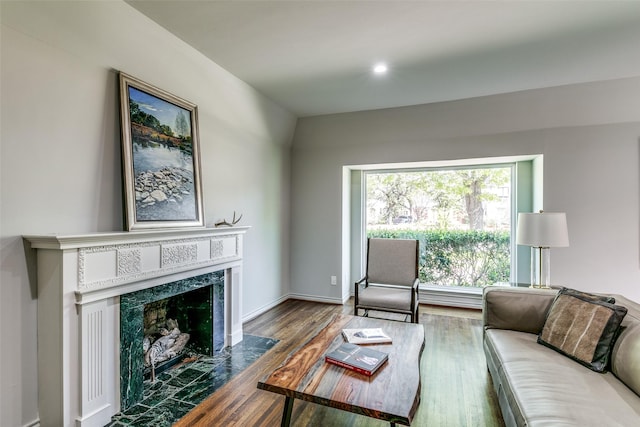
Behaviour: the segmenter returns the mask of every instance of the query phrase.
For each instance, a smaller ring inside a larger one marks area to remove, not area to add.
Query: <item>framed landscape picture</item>
[[[126,227],[128,231],[141,229],[187,227],[204,227],[204,220],[201,181],[197,113],[197,106],[126,74],[120,72],[120,87],[123,175]]]

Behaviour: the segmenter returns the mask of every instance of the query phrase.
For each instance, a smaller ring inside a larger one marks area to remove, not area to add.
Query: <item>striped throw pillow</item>
[[[548,312],[543,329],[538,337],[538,342],[571,358],[596,372],[606,372],[612,346],[617,336],[622,321],[627,312],[627,308],[613,304],[615,299],[586,293],[563,287],[558,293]]]

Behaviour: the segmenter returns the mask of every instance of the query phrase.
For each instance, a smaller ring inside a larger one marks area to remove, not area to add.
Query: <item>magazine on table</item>
[[[326,362],[340,366],[368,376],[373,375],[388,359],[388,354],[384,352],[370,348],[364,347],[349,343],[343,343],[335,350],[326,354],[325,357]]]
[[[392,339],[380,328],[360,328],[356,329],[343,329],[342,334],[345,340],[350,343],[357,344],[369,344],[392,343]]]

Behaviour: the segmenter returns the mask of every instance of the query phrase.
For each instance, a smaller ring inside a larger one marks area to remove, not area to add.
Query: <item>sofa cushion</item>
[[[499,398],[503,412],[511,410],[511,416],[505,416],[506,426],[549,427],[568,426],[591,427],[614,426],[632,426],[639,425],[640,415],[640,398],[620,381],[611,372],[597,373],[585,368],[559,353],[537,343],[535,334],[524,333],[508,330],[490,329],[485,331],[484,349],[494,386]]]
[[[411,310],[411,288],[403,286],[402,287],[380,286],[370,284],[369,286],[363,289],[359,290],[359,305],[373,309],[377,307],[384,309],[393,309],[406,311]]]
[[[620,333],[614,344],[611,356],[611,371],[615,375],[640,396],[640,304],[622,296],[616,295],[616,300],[618,304],[626,307],[628,311],[621,325]]]
[[[613,344],[623,319],[627,312],[627,308],[611,303],[614,299],[586,293],[563,287],[558,293],[547,315],[544,326],[538,337],[538,342],[567,356],[597,372],[604,372],[607,367]]]
[[[537,335],[542,330],[548,310],[559,290],[549,289],[497,286],[488,286],[483,289],[483,324],[485,328],[506,329],[532,333]]]

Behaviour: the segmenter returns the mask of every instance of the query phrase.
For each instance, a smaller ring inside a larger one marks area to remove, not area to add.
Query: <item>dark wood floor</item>
[[[422,385],[421,402],[412,426],[445,427],[497,427],[504,426],[487,370],[482,345],[481,315],[480,311],[421,306],[420,321],[425,327],[425,345],[421,365]],[[281,364],[291,352],[306,342],[320,326],[327,322],[330,316],[337,313],[352,313],[352,305],[334,305],[295,300],[288,300],[244,325],[244,333],[279,339],[279,343],[256,362],[212,395],[175,425],[179,427],[194,426],[279,426],[285,397],[256,388],[257,382]],[[295,401],[291,425],[324,427],[343,426],[389,426],[385,422],[301,401]]]

